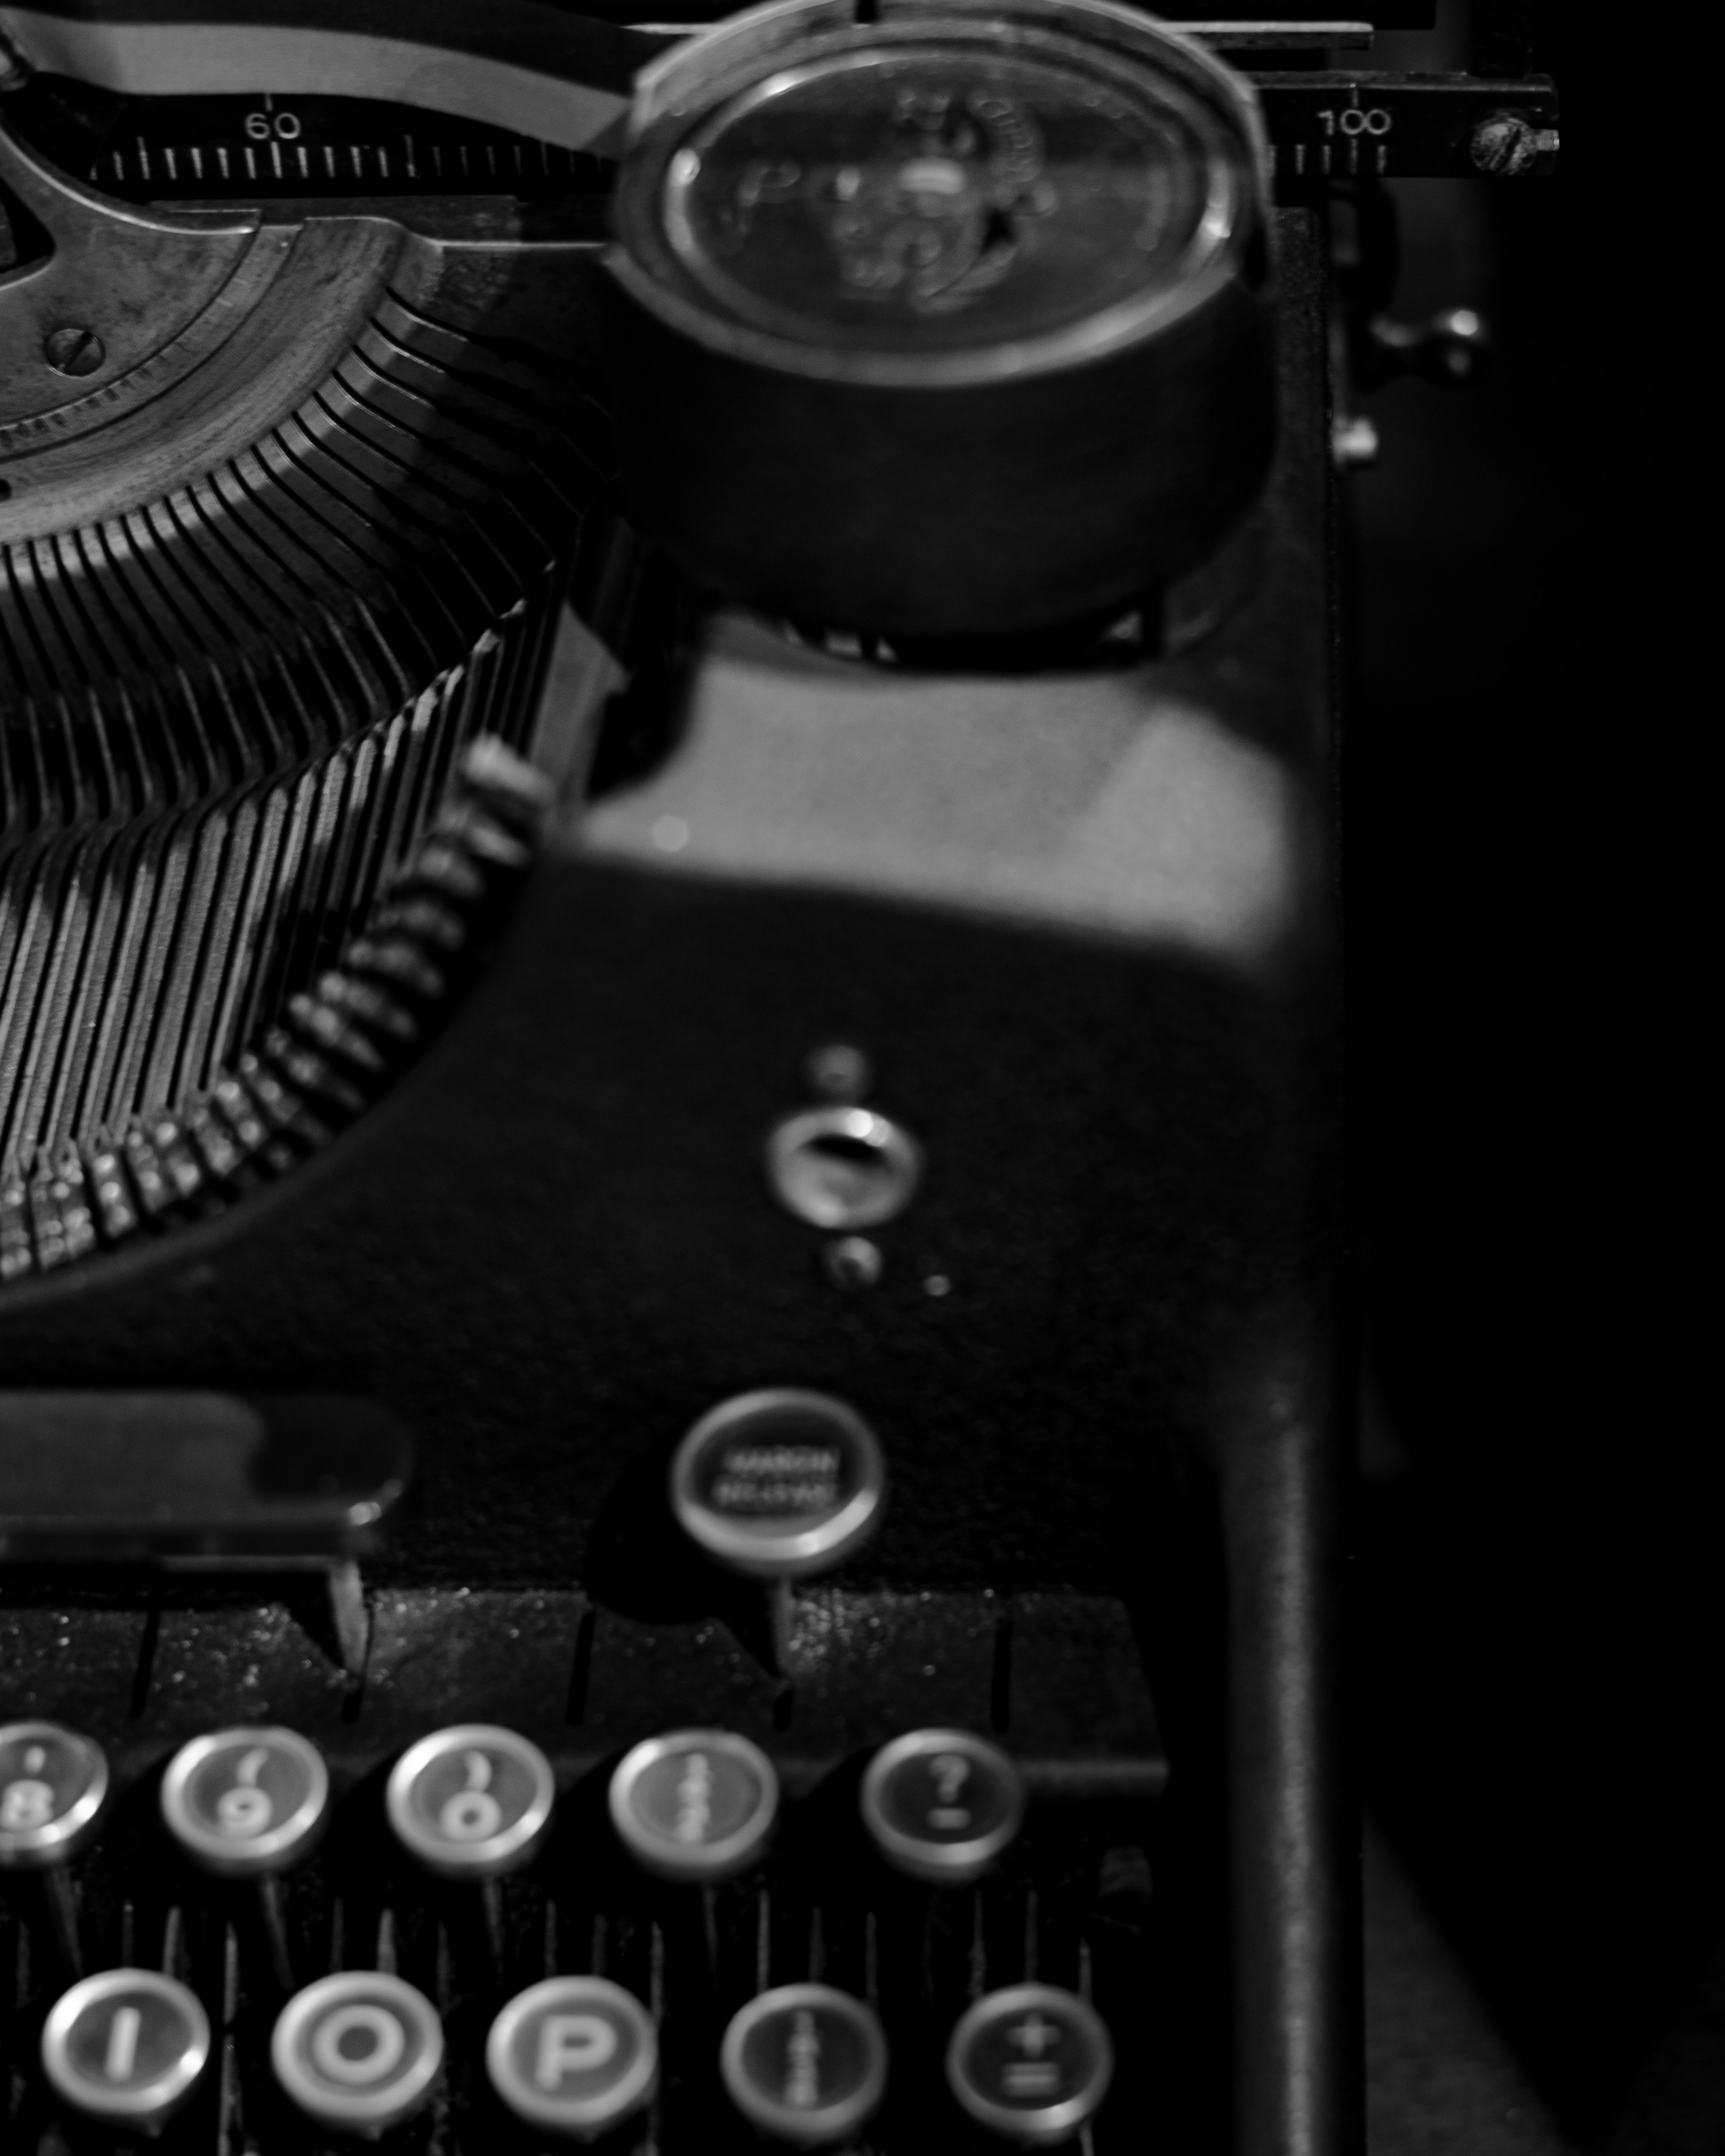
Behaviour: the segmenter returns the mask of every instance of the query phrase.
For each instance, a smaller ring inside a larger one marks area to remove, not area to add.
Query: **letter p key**
[[[500,2097],[516,2116],[539,2128],[584,2139],[607,2131],[649,2101],[658,2078],[656,2037],[651,2020],[632,1994],[603,1979],[567,1977],[550,1979],[521,1994],[501,2010],[490,2033],[486,2054],[488,2073]]]

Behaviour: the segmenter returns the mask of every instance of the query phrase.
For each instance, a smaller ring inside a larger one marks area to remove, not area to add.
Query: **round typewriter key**
[[[153,1971],[120,1968],[86,1978],[62,1995],[46,2017],[40,2054],[47,2078],[70,2107],[86,2114],[149,2131],[157,2128],[187,2101],[203,2071],[212,2048],[209,2021],[198,1998],[182,1984]]]
[[[995,1746],[963,1731],[933,1729],[912,1732],[895,1739],[877,1753],[865,1773],[860,1789],[860,1808],[865,1825],[889,1863],[913,1876],[938,1883],[960,1884],[982,1876],[1014,1839],[1022,1821],[1024,1801],[1022,1784],[1012,1761]]]
[[[657,2043],[652,2020],[633,1995],[605,1979],[563,1976],[537,1984],[510,2001],[492,2025],[486,2046],[486,2068],[497,2094],[516,2116],[546,2132],[584,2140],[608,2130],[649,2102],[657,2080]]]
[[[555,1799],[555,1781],[549,1762],[537,1747],[507,1728],[472,1724],[447,1728],[419,1740],[403,1755],[390,1775],[386,1798],[388,1817],[398,1838],[426,1868],[446,1877],[475,1880],[497,1877],[529,1862],[549,1830]]]
[[[25,1722],[0,1726],[0,1868],[43,1869],[66,1861],[93,1832],[107,1793],[109,1777],[105,1754],[93,1741],[48,1722]]]
[[[1106,2026],[1090,2005],[1076,1995],[1051,1986],[1027,1984],[986,1995],[969,2008],[953,2030],[947,2056],[947,2080],[961,2105],[975,2118],[996,2132],[1029,2145],[1066,2140],[1095,2114],[1105,2096],[1112,2074],[1112,2047]]]
[[[886,2042],[875,2015],[858,1999],[824,1985],[808,1984],[782,1987],[756,1997],[735,2015],[722,2040],[720,2066],[726,2089],[737,2107],[755,2126],[780,2139],[808,2147],[846,2139],[874,2112],[885,2091],[887,2069]]]
[[[745,1868],[762,1849],[777,1817],[778,1784],[770,1760],[749,1740],[723,1730],[695,1730],[667,1734],[639,1743],[615,1768],[609,1788],[610,1812],[619,1835],[633,1856],[647,1869],[670,1878],[698,1882],[721,1880]]]
[[[818,1573],[839,1563],[875,1530],[884,1503],[886,1477],[880,1445],[865,1421],[843,1402],[815,1392],[773,1389],[732,1398],[711,1410],[690,1430],[675,1456],[669,1481],[672,1508],[683,1527],[708,1553],[733,1570],[767,1578],[788,1579]]]
[[[328,1820],[330,1777],[317,1749],[295,1732],[282,1727],[241,1727],[197,1738],[181,1748],[169,1764],[160,1793],[163,1819],[170,1831],[203,1868],[222,1876],[259,1876],[285,1871],[309,1852]]]
[[[296,1994],[278,2016],[272,2038],[270,2056],[278,2082],[301,2110],[324,2126],[377,2133],[410,2116],[424,2103],[440,2070],[444,2045],[439,2016],[423,1994],[393,1974],[352,1971],[324,1978]]]

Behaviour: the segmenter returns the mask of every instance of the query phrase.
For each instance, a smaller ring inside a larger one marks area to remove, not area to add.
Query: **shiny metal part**
[[[28,1721],[0,1726],[0,1870],[40,1870],[61,1865],[75,1853],[95,1832],[109,1790],[109,1769],[105,1753],[94,1741],[48,1721]]]
[[[866,1421],[845,1403],[824,1394],[793,1389],[770,1389],[735,1397],[714,1408],[690,1430],[673,1459],[668,1485],[672,1512],[691,1539],[722,1565],[745,1574],[782,1582],[830,1570],[864,1543],[878,1527],[886,1495],[886,1466],[878,1440]]]
[[[984,1876],[1015,1839],[1022,1823],[1025,1800],[1022,1781],[1011,1759],[999,1747],[961,1729],[927,1729],[906,1732],[880,1748],[870,1761],[860,1789],[860,1806],[865,1826],[889,1864],[911,1876],[937,1884],[961,1884]]]
[[[922,1178],[922,1154],[917,1142],[902,1126],[884,1115],[854,1104],[803,1111],[777,1125],[767,1142],[767,1169],[770,1187],[785,1209],[811,1225],[830,1230],[852,1230],[882,1224],[906,1210]]]
[[[81,1980],[62,1995],[49,2011],[40,2037],[43,2068],[56,2092],[74,2110],[116,2126],[155,2133],[190,2098],[208,2064],[211,2049],[210,2022],[200,2001],[184,1984],[154,1971],[129,1968],[106,1970]]]
[[[873,2114],[886,2092],[888,2046],[878,2019],[864,2002],[826,1985],[800,1983],[764,1992],[743,2005],[727,2026],[721,2047],[721,2071],[726,2091],[746,2119],[773,2138],[804,2148],[847,2141]]]
[[[1101,2107],[1112,2078],[1114,2051],[1106,2025],[1084,1999],[1053,1986],[1031,1983],[988,1994],[970,2006],[954,2030],[947,2054],[947,2082],[963,2108],[992,2132],[1024,2145],[1040,2146],[1065,2143]]]
[[[680,1731],[645,1740],[632,1748],[614,1772],[608,1789],[609,1815],[622,1844],[642,1866],[664,1877],[685,1881],[711,1881],[736,1875],[762,1856],[776,1823],[779,1798],[778,1776],[766,1755],[747,1738],[720,1728]]]
[[[178,213],[116,203],[38,158],[0,120],[0,183],[46,230],[54,244],[49,254],[0,275],[0,457],[27,439],[48,439],[69,423],[65,408],[90,393],[66,388],[64,377],[91,381],[99,374],[111,396],[104,410],[159,393],[181,362],[210,350],[208,335],[175,349],[211,308],[260,236],[257,211]],[[231,331],[240,318],[230,310],[221,324]]]
[[[556,1799],[555,1779],[549,1762],[536,1745],[510,1729],[488,1725],[460,1725],[434,1732],[414,1743],[398,1761],[386,1787],[386,1809],[391,1829],[408,1851],[430,1871],[451,1879],[480,1880],[500,1877],[531,1862],[549,1832]]]
[[[486,2067],[492,2087],[513,2114],[547,2133],[583,2139],[607,2132],[649,2102],[658,2080],[658,2046],[654,2021],[632,1994],[603,1977],[562,1975],[535,1984],[511,2000],[494,2020],[486,2044]]]
[[[296,1732],[285,1727],[239,1727],[193,1738],[170,1761],[161,1787],[160,1808],[167,1830],[202,1868],[221,1876],[263,1876],[288,1869],[308,1855],[329,1823],[330,1780],[327,1768],[317,1748]]]
[[[418,2111],[429,2096],[442,2066],[444,2043],[440,2019],[429,2000],[412,1986],[390,1974],[358,1971],[328,1975],[298,1993],[283,2009],[272,2034],[271,2061],[279,2084],[301,2111],[322,2125],[367,2135],[378,2134]]]

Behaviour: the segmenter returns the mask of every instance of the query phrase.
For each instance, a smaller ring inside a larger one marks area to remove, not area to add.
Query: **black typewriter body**
[[[203,2003],[213,2051],[193,2094],[147,2145],[225,2156],[362,2146],[293,2102],[272,2065],[271,2032],[290,1994],[336,1970],[394,1972],[441,2018],[444,2066],[429,2100],[374,2145],[452,2156],[565,2145],[507,2109],[485,2070],[486,2032],[506,2001],[552,1976],[608,1977],[644,2006],[658,2034],[657,2092],[593,2145],[638,2155],[768,2147],[721,2080],[726,2024],[774,1986],[826,1984],[877,2013],[891,2065],[879,2108],[827,2144],[884,2156],[1007,2146],[954,2102],[943,2061],[968,2005],[1025,1983],[1082,1997],[1113,2035],[1113,2087],[1061,2148],[1327,2153],[1360,2146],[1353,1856],[1339,1657],[1348,1317],[1337,884],[1336,285],[1318,148],[1376,146],[1400,88],[1320,108],[1299,80],[1315,38],[1286,24],[1273,260],[1276,448],[1261,494],[1222,549],[1144,606],[1115,644],[922,665],[705,598],[619,515],[604,407],[605,135],[648,33],[587,27],[580,56],[612,104],[548,146],[486,111],[311,103],[138,86],[70,30],[12,106],[26,157],[194,235],[225,215],[263,295],[210,359],[67,447],[13,439],[5,621],[12,865],[0,1364],[19,1460],[50,1414],[91,1479],[140,1413],[187,1478],[183,1520],[67,1486],[11,1507],[0,1559],[0,1724],[60,1724],[101,1746],[112,1779],[100,1832],[60,1870],[0,1870],[0,2122],[28,2156],[144,2144],[60,2100],[39,2057],[51,2007],[80,1975],[161,1970]],[[672,1455],[716,1403],[788,1387],[845,1402],[879,1435],[890,1487],[880,1532],[835,1570],[769,1591],[703,1556],[666,1506]],[[619,1845],[605,1794],[620,1759],[662,1732],[718,1727],[762,1748],[783,1796],[765,1858],[704,1887],[651,1876]],[[182,1744],[237,1725],[296,1730],[328,1763],[328,1832],[268,1888],[200,1871],[162,1825],[162,1776]],[[408,1747],[470,1723],[517,1732],[551,1762],[558,1809],[533,1862],[481,1885],[432,1876],[391,1831],[385,1784]],[[942,1887],[893,1871],[863,1830],[858,1784],[879,1748],[913,1730],[973,1732],[1011,1755],[1029,1802],[1021,1834],[984,1877]],[[772,1148],[795,1120],[843,1104],[888,1120],[921,1163],[914,1194],[886,1216],[813,1219],[787,1199]],[[215,1395],[264,1430],[253,1528],[199,1500],[172,1434]],[[380,1412],[401,1436],[377,1534],[309,1522],[364,1450],[345,1418]],[[572,69],[542,7],[513,47],[452,9],[451,49],[550,80]],[[548,775],[536,794],[462,760],[483,737]],[[1140,874],[1119,851],[1120,819],[1168,850]],[[70,506],[28,523],[39,473]],[[91,744],[140,742],[130,778]]]

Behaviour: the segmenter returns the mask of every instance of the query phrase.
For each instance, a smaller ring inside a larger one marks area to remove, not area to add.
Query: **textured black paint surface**
[[[632,1676],[603,1638],[611,1625],[700,1629],[742,1644],[716,1687],[727,1715],[750,1691],[751,1616],[736,1588],[686,1561],[667,1535],[656,1492],[669,1451],[688,1422],[726,1393],[770,1382],[814,1385],[850,1397],[878,1426],[895,1477],[888,1522],[844,1583],[882,1597],[1081,1589],[1128,1599],[1176,1767],[1156,1890],[1179,1950],[1158,2008],[1177,2039],[1155,2064],[1158,2118],[1193,2103],[1184,2147],[1226,2144],[1224,1629],[1215,1489],[1203,1463],[1222,1378],[1256,1343],[1266,1312],[1305,1302],[1336,1259],[1329,1147],[1337,1092],[1322,951],[1299,949],[1255,978],[1167,951],[853,896],[753,890],[553,856],[532,881],[497,962],[452,1029],[385,1106],[286,1185],[150,1253],[99,1262],[0,1309],[0,1363],[10,1384],[197,1384],[358,1392],[400,1412],[422,1448],[416,1507],[368,1575],[380,1590],[450,1596],[421,1651],[450,1671],[438,1698],[464,1698],[462,1590],[586,1587],[596,1615],[550,1687],[594,1716]],[[1287,397],[1270,563],[1258,602],[1169,673],[1193,690],[1227,686],[1230,723],[1288,760],[1315,801],[1327,789],[1325,455],[1320,292],[1307,226],[1281,219]],[[877,1289],[847,1296],[821,1270],[818,1237],[774,1209],[761,1180],[760,1147],[775,1116],[804,1103],[803,1060],[829,1040],[855,1040],[878,1066],[877,1104],[907,1121],[929,1150],[927,1196],[880,1236],[886,1270]],[[1047,1686],[1070,1693],[1079,1726],[1112,1727],[1125,1647],[1066,1649]],[[199,1712],[222,1719],[244,1666],[230,1660],[202,1681]],[[895,1711],[922,1719],[921,1661],[905,1661]],[[994,1697],[996,1643],[972,1640],[973,1679]],[[475,1696],[506,1699],[521,1672],[502,1669]],[[88,1609],[67,1639],[93,1636],[114,1613]]]

